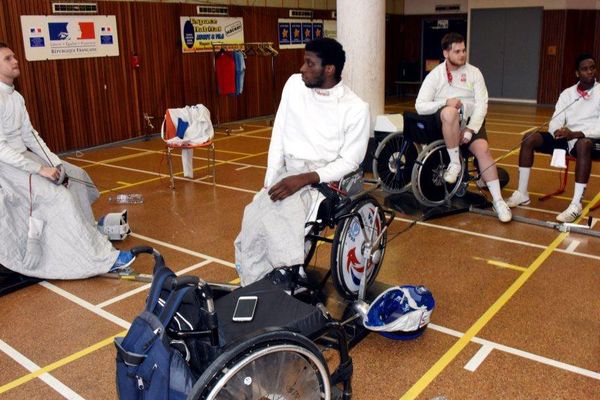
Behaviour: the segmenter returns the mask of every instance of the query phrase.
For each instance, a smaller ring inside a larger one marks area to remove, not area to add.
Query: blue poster
[[[302,43],[306,43],[312,40],[313,23],[302,23]]]
[[[300,23],[291,23],[291,43],[294,44],[301,44],[303,43],[302,38],[302,24]]]
[[[313,39],[318,39],[323,38],[323,24],[321,23],[313,23],[313,27],[312,28],[313,30],[312,35]]]
[[[290,24],[288,23],[280,23],[278,24],[279,28],[278,27],[279,35],[279,43],[282,44],[289,44],[291,43],[291,39]]]

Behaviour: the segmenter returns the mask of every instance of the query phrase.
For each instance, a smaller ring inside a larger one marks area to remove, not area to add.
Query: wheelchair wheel
[[[363,274],[367,272],[366,289],[374,282],[384,257],[387,240],[387,230],[381,235],[386,223],[385,216],[378,202],[373,198],[369,196],[360,200],[352,207],[351,212],[360,215],[365,227],[364,232],[361,228],[358,216],[346,218],[337,226],[333,241],[331,257],[331,266],[334,285],[340,294],[347,299],[357,299],[359,287]],[[365,257],[367,244],[371,245],[372,252],[370,258]]]
[[[211,399],[222,400],[319,399],[331,400],[331,389],[329,371],[323,356],[315,344],[303,336],[289,331],[272,331],[255,336],[229,349],[219,356],[201,376],[195,384],[187,400]]]
[[[419,151],[418,145],[411,141],[406,139],[403,133],[399,132],[386,136],[378,146],[375,152],[373,163],[373,169],[374,177],[380,180],[384,189],[389,192],[394,193],[399,193],[405,190],[410,182],[411,172]]]
[[[463,174],[459,174],[457,181],[453,184],[449,184],[444,181],[443,176],[444,172],[450,161],[445,144],[443,140],[437,140],[426,146],[418,156],[412,171],[411,186],[415,197],[422,205],[432,207],[441,205],[454,196],[456,192],[460,189],[463,179]],[[467,168],[461,154],[461,163],[463,171]]]

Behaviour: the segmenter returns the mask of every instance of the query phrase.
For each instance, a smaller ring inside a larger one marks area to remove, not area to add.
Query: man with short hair
[[[304,224],[317,210],[322,195],[309,185],[325,182],[337,181],[358,168],[365,155],[370,132],[370,118],[368,104],[363,101],[342,82],[341,76],[345,61],[345,53],[341,45],[333,39],[326,38],[310,41],[305,48],[304,62],[299,73],[292,75],[285,84],[273,128],[263,189],[246,208],[240,234],[236,240],[236,266],[244,285],[259,279],[275,268],[304,264]]]
[[[459,152],[459,144],[467,145],[470,152],[476,157],[481,174],[493,198],[493,206],[501,222],[509,222],[512,218],[511,211],[503,199],[496,167],[488,146],[485,128],[485,118],[487,111],[488,95],[484,79],[479,69],[467,63],[464,37],[457,33],[448,33],[443,38],[441,44],[445,61],[433,69],[424,80],[415,103],[415,108],[420,115],[434,115],[441,129],[450,159],[450,162],[442,178],[449,184],[454,184],[462,171]]]
[[[131,252],[115,250],[109,241],[96,229],[90,204],[100,196],[88,175],[82,169],[61,160],[51,151],[33,128],[22,95],[14,89],[14,80],[20,76],[19,64],[12,50],[5,43],[0,43],[0,243],[0,264],[13,271],[29,276],[47,279],[78,279],[126,268],[132,263],[135,258]],[[61,183],[65,174],[76,178]]]
[[[575,62],[575,74],[578,79],[578,83],[564,90],[560,95],[555,107],[555,111],[549,123],[548,132],[532,132],[526,135],[521,144],[519,159],[519,179],[518,188],[507,201],[509,207],[529,204],[528,184],[535,151],[552,154],[555,147],[563,147],[576,158],[575,184],[573,197],[568,207],[555,218],[561,222],[573,222],[582,214],[582,205],[581,201],[590,176],[593,140],[600,139],[600,93],[597,88],[595,59],[589,54],[585,53],[578,56]]]

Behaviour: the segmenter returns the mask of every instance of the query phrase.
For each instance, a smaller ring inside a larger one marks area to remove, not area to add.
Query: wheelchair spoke
[[[312,354],[301,348],[295,348],[295,346],[282,345],[264,349],[261,355],[252,355],[238,365],[231,368],[226,375],[230,375],[227,381],[218,387],[218,393],[210,399],[221,400],[284,400],[307,399],[330,399],[329,394],[324,393],[327,389],[322,378],[322,372],[315,363]]]

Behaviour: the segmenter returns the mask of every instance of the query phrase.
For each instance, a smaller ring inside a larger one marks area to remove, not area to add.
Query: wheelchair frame
[[[471,174],[478,169],[468,170],[468,159],[471,155],[465,147],[461,146],[460,160],[463,172],[454,184],[449,184],[443,180],[443,174],[449,163],[449,159],[443,139],[435,140],[428,143],[412,135],[405,128],[405,132],[395,132],[388,135],[380,142],[375,152],[373,160],[373,171],[375,178],[379,180],[386,191],[394,194],[404,192],[411,189],[418,202],[424,206],[433,207],[447,204],[453,196],[463,197],[466,193],[469,182],[478,180],[480,176]]]
[[[250,399],[311,398],[327,400],[334,398],[352,399],[351,380],[353,368],[348,345],[346,324],[352,323],[357,317],[351,318],[341,323],[333,319],[321,303],[314,306],[324,322],[317,330],[305,336],[283,327],[265,327],[247,336],[221,347],[215,300],[234,292],[235,286],[208,283],[195,276],[181,276],[166,279],[163,287],[164,291],[185,286],[193,286],[195,299],[200,305],[198,312],[200,322],[205,326],[198,330],[181,330],[175,322],[169,324],[166,333],[172,344],[188,346],[193,349],[214,349],[203,355],[202,366],[208,365],[201,373],[188,396],[188,400],[205,399]],[[155,260],[154,274],[161,268],[166,268],[162,254],[150,247],[136,247],[131,250],[136,256],[142,253],[152,254]],[[320,348],[336,350],[339,356],[339,364],[331,374]],[[267,368],[275,363],[282,382],[273,379]],[[285,373],[294,375],[292,380],[286,378]],[[341,392],[337,387],[338,383],[342,386]],[[190,341],[196,341],[193,347]]]

